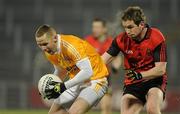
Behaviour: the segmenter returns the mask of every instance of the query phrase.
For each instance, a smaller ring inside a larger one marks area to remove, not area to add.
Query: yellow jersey
[[[60,52],[52,55],[46,52],[45,53],[46,56],[49,61],[56,66],[67,70],[69,77],[72,78],[80,71],[78,67],[76,65],[77,62],[83,59],[88,57],[92,66],[93,74],[90,79],[90,80],[94,80],[102,78],[108,76],[108,71],[106,67],[106,66],[101,58],[101,57],[89,43],[75,36],[71,35],[59,35],[60,37]]]

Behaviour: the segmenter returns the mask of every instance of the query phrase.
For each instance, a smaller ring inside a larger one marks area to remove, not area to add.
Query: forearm
[[[151,78],[161,76],[166,72],[166,66],[167,62],[166,55],[167,57],[166,52],[166,47],[165,42],[163,42],[160,44],[154,49],[153,56],[155,63],[155,67],[147,71],[141,72],[143,78]]]
[[[122,64],[122,57],[118,55],[119,56],[116,56],[112,62],[112,67],[116,69],[117,71],[119,69]]]
[[[75,76],[75,77],[69,80],[64,83],[67,89],[68,89],[74,86],[82,83],[87,80],[91,77],[91,73],[87,73],[86,71],[82,70]]]
[[[143,78],[149,79],[147,78],[153,78],[158,77],[163,75],[162,71],[160,71],[156,68],[153,68],[147,71],[141,72]]]
[[[75,76],[75,77],[69,80],[64,83],[67,89],[79,84],[80,84],[89,79],[91,79],[89,78],[93,75],[93,71],[91,65],[91,64],[88,58],[86,58],[82,60],[77,63],[76,65],[80,70]]]
[[[166,70],[166,62],[162,63],[164,64],[160,63],[162,64],[157,63],[156,66],[151,69],[146,71],[140,72],[142,75],[142,77],[146,79],[158,77],[163,76],[161,75],[165,74]]]
[[[109,55],[106,51],[101,57],[103,60],[105,64],[107,64],[111,63],[114,58],[114,56],[113,58],[110,54]]]

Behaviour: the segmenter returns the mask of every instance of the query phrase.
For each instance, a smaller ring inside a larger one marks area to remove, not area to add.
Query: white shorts
[[[103,78],[101,79],[93,80],[88,83],[89,84],[78,85],[71,88],[62,93],[58,98],[54,100],[54,103],[58,104],[66,109],[70,108],[70,107],[72,104],[76,99],[77,98],[81,98],[85,100],[89,103],[89,106],[92,106],[98,103],[105,94],[107,92],[108,86],[107,78]]]

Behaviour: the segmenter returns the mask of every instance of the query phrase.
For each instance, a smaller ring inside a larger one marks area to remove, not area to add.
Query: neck
[[[143,29],[140,34],[139,37],[138,41],[140,41],[144,39],[147,31],[147,28],[143,28]]]
[[[101,43],[102,42],[106,39],[106,35],[101,35],[102,36],[98,37],[98,39]]]
[[[57,44],[56,42],[57,46],[57,53],[60,53],[61,49],[60,47],[61,41],[61,37],[58,33],[57,36]]]

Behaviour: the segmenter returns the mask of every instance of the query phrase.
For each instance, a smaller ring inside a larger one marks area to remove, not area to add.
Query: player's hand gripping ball
[[[39,81],[38,85],[38,89],[40,94],[43,98],[51,99],[55,99],[59,97],[61,93],[65,91],[66,89],[64,85],[58,76],[51,74],[47,74],[42,77],[41,78]]]

